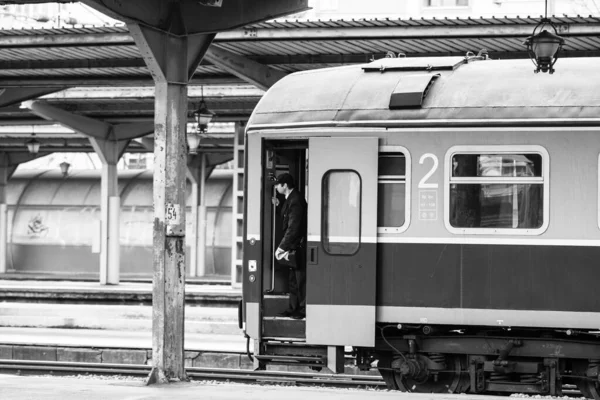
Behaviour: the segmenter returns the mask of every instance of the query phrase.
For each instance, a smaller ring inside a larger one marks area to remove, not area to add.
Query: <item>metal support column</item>
[[[90,142],[98,155],[102,163],[100,207],[101,211],[100,254],[100,284],[105,285],[119,285],[120,277],[120,224],[119,220],[120,210],[120,199],[118,189],[118,179],[117,164],[130,141],[113,141],[90,138]]]
[[[191,194],[190,198],[191,208],[191,219],[192,217],[190,244],[190,277],[199,277],[205,275],[206,245],[206,214],[205,197],[207,173],[207,157],[205,153],[201,153],[191,158],[191,162],[188,162],[188,176],[191,182]]]
[[[186,165],[187,84],[215,35],[176,35],[130,22],[128,27],[155,80],[155,97],[154,186],[154,224],[153,247],[154,251],[153,308],[153,368],[148,379],[149,384],[186,379],[184,364],[184,309],[185,287],[185,221]]]
[[[191,228],[189,240],[190,247],[189,277],[197,277],[199,268],[198,261],[198,228],[199,222],[198,218],[199,190],[199,185],[197,180],[193,175],[188,165],[188,177],[190,178],[191,186],[190,204],[191,208]]]
[[[5,153],[0,156],[0,274],[7,272],[7,250],[8,228],[8,219],[6,199],[6,188],[9,177],[8,157]]]
[[[101,221],[100,284],[104,285],[111,284],[117,285],[119,282],[120,265],[119,248],[119,212],[120,204],[118,193],[118,180],[116,163],[110,163],[102,162],[101,183],[100,209],[101,213]],[[110,207],[115,205],[115,199],[116,197],[117,207]]]
[[[203,152],[201,156],[199,187],[198,211],[197,222],[197,239],[198,237],[197,244],[198,253],[197,255],[199,262],[197,266],[198,276],[206,276],[206,237],[207,219],[206,196],[207,167],[206,162],[206,156]]]

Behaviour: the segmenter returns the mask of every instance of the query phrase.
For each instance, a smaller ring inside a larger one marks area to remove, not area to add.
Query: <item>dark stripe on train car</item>
[[[377,305],[400,305],[416,307],[432,307],[455,308],[460,306],[460,246],[456,245],[420,244],[386,244],[378,244],[377,263],[378,268],[377,299]]]
[[[403,244],[383,243],[378,245],[377,304],[383,306],[462,308],[600,312],[600,296],[595,295],[600,279],[600,248],[594,247],[522,245],[462,244]]]
[[[373,243],[361,243],[359,252],[352,256],[330,255],[319,249],[317,264],[311,266],[309,254],[307,269],[307,304],[332,305],[375,305],[376,275],[373,263],[377,246]],[[309,247],[321,245],[309,242]]]

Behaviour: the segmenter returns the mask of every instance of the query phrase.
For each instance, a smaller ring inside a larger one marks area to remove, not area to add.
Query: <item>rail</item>
[[[301,385],[318,385],[343,388],[353,388],[368,387],[385,389],[385,384],[379,376],[315,373],[275,371],[260,371],[233,369],[207,368],[190,367],[186,369],[187,377],[192,380],[202,380],[231,381],[249,383],[281,383]],[[140,376],[146,376],[150,373],[151,367],[147,365],[129,364],[119,364],[63,362],[16,360],[0,360],[0,373],[11,373],[35,375],[43,374],[64,375],[84,374],[103,375]]]

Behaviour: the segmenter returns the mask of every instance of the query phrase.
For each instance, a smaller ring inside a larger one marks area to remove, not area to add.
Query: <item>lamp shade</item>
[[[187,134],[187,141],[189,149],[189,154],[197,154],[197,151],[201,141],[200,136],[197,132],[191,132]]]
[[[64,177],[65,175],[65,178],[68,174],[69,169],[71,164],[65,161],[61,163],[60,162],[59,166]]]
[[[537,67],[535,72],[549,72],[552,74],[554,71],[553,66],[556,61],[559,50],[565,42],[563,38],[549,31],[544,29],[540,33],[532,35],[526,39],[525,43],[527,46],[532,60]]]
[[[204,101],[205,100],[202,100],[198,109],[194,112],[194,116],[198,125],[201,126],[206,126],[212,119],[214,114],[208,109]]]
[[[25,143],[29,152],[32,154],[36,154],[39,152],[40,146],[40,142],[38,141],[34,138],[31,139]]]

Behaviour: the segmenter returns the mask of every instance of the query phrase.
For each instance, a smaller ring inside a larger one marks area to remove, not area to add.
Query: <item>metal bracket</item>
[[[473,393],[481,393],[485,391],[484,359],[476,358],[470,358],[469,372],[470,378],[470,391]]]

